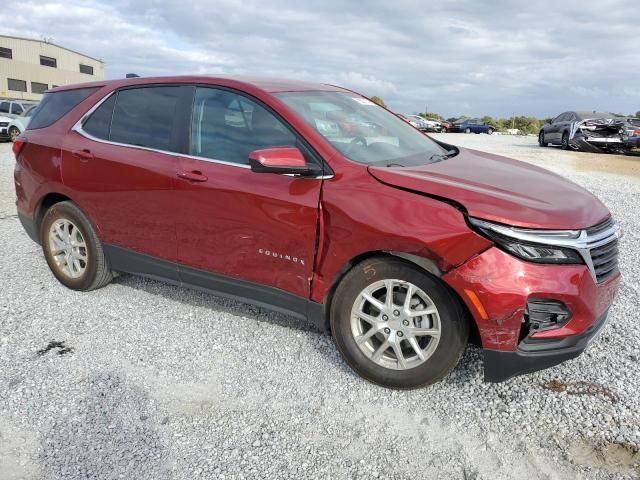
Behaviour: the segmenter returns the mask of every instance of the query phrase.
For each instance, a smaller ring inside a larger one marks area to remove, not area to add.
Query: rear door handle
[[[75,150],[71,152],[72,156],[73,156],[80,159],[81,160],[86,161],[94,159],[94,156],[89,149],[84,149],[82,150]]]
[[[184,172],[180,172],[176,175],[180,178],[193,182],[206,182],[209,178],[200,171],[194,170],[194,171]]]

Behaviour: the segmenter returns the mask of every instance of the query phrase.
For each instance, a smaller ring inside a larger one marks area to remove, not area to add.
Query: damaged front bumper
[[[598,336],[608,321],[608,312],[606,312],[581,334],[558,339],[540,339],[528,337],[521,341],[515,353],[489,349],[484,349],[484,381],[489,382],[501,382],[515,376],[533,372],[552,367],[571,359],[578,357]]]

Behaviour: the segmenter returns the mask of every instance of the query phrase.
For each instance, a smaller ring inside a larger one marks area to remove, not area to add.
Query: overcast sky
[[[509,116],[514,113],[548,117],[565,110],[599,110],[631,113],[640,110],[640,11],[637,0],[582,1],[509,1],[449,0],[445,2],[392,0],[375,1],[303,0],[258,0],[76,1],[21,0],[8,12],[0,13],[0,33],[38,38],[49,37],[53,42],[105,60],[107,78],[119,78],[130,72],[146,75],[200,73],[257,74],[334,83],[360,91],[367,96],[379,95],[397,112],[436,111],[446,116],[469,115]]]

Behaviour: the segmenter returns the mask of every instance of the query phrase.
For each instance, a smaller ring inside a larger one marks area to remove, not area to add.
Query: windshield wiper
[[[429,159],[430,161],[435,163],[436,162],[442,161],[452,157],[458,154],[458,150],[454,149],[450,150],[443,154],[433,154]]]

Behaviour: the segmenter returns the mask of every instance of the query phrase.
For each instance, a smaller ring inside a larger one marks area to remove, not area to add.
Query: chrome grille
[[[614,273],[618,271],[618,247],[619,229],[613,220],[610,218],[604,222],[586,230],[587,238],[587,244],[589,248],[589,267],[597,282],[601,283]]]

